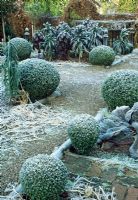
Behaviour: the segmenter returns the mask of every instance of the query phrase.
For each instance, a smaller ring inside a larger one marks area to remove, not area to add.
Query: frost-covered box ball
[[[60,80],[60,76],[58,72],[52,63],[48,62],[44,60],[35,58],[30,58],[32,59],[27,59],[19,63],[20,78],[23,89],[29,94],[30,98],[32,101],[39,100],[45,98],[53,93],[56,89],[59,84]]]
[[[94,146],[97,140],[99,132],[99,127],[97,123],[94,118],[90,115],[86,114],[81,114],[83,115],[77,115],[70,123],[68,129],[68,134],[72,142],[73,146],[77,149],[80,154],[85,154],[89,153]]]
[[[64,190],[65,185],[66,185],[68,173],[66,168],[62,161],[58,159],[56,159],[48,155],[40,154],[38,155],[30,158],[26,160],[24,164],[22,166],[19,175],[19,179],[24,191],[31,199],[32,200],[56,200],[60,197],[59,196]]]
[[[95,47],[90,51],[89,56],[89,62],[93,65],[101,65],[108,66],[108,65],[110,66],[113,62],[115,58],[115,54],[114,50],[110,47],[108,46],[103,45]]]
[[[138,72],[134,70],[119,70],[121,71],[114,72],[108,77],[107,78],[103,84],[102,89],[102,94],[104,99],[108,106],[111,110],[115,109],[118,106],[128,106],[132,107],[134,103],[138,101]]]

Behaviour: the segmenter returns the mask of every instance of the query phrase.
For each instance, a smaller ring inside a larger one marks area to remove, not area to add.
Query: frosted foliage
[[[28,92],[31,99],[33,101],[45,98],[53,93],[56,89],[59,84],[60,80],[60,76],[58,72],[55,68],[53,64],[44,60],[35,58],[30,58],[32,59],[27,59],[19,63],[19,67],[21,76],[21,82],[24,89],[24,90]]]
[[[13,44],[17,51],[18,58],[19,60],[23,60],[29,58],[31,54],[32,48],[29,42],[26,40],[22,38],[17,37],[12,39],[9,41],[12,45]]]
[[[112,64],[115,58],[115,54],[112,48],[104,45],[100,45],[102,46],[98,46],[92,49],[89,54],[89,62],[93,65],[103,65],[107,66]]]
[[[19,178],[24,190],[27,195],[31,197],[31,200],[47,200],[51,199],[53,200],[57,200],[59,196],[64,189],[67,179],[67,170],[62,161],[54,158],[48,155],[40,154],[38,155],[30,158],[26,160],[22,167],[20,171]]]
[[[94,146],[97,140],[98,135],[99,131],[99,127],[97,123],[93,117],[91,115],[83,114],[84,115],[79,115],[75,117],[69,125],[68,130],[68,134],[72,142],[73,146],[77,149],[79,153],[84,154],[89,152]]]
[[[138,72],[134,70],[121,70],[111,74],[105,81],[103,84],[102,89],[102,94],[104,99],[108,106],[111,110],[115,109],[118,106],[122,106],[124,105],[132,107],[134,103],[138,101]]]

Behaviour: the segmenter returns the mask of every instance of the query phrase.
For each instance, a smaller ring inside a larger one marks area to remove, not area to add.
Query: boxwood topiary
[[[27,59],[19,63],[20,77],[21,83],[24,89],[24,90],[28,92],[31,100],[33,101],[42,99],[52,94],[55,90],[59,84],[60,80],[60,75],[51,63],[44,60],[35,58],[30,58],[32,59]]]
[[[12,45],[13,44],[17,51],[18,58],[20,61],[25,59],[29,58],[31,54],[32,48],[29,42],[25,39],[17,37],[14,38],[9,41]],[[7,49],[6,50],[7,52]]]
[[[89,62],[93,65],[103,65],[108,66],[108,65],[110,66],[113,62],[115,58],[115,54],[114,50],[110,47],[109,46],[101,45],[102,46],[98,46],[92,49],[89,54]]]
[[[31,200],[58,200],[60,195],[64,190],[65,185],[66,185],[68,173],[66,168],[62,161],[58,159],[52,157],[48,155],[40,154],[39,155],[29,158],[28,158],[22,166],[19,175],[19,179],[25,193],[29,196]]]
[[[70,123],[68,129],[68,134],[71,140],[73,145],[77,150],[80,154],[88,154],[94,146],[97,140],[99,132],[99,127],[97,123],[94,118],[90,115],[86,114],[81,114],[83,115],[77,115]]]
[[[112,110],[116,108],[116,106],[122,106],[124,105],[132,107],[134,103],[138,101],[138,72],[134,70],[121,70],[111,74],[105,81],[103,84],[102,89],[102,94],[105,101],[110,109]]]

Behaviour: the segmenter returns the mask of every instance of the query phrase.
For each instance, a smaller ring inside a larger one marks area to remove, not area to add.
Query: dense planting
[[[66,60],[68,59],[69,50],[71,50],[71,45],[72,47],[71,42],[71,36],[68,32],[64,31],[63,31],[59,33],[57,37],[57,56],[59,59]]]
[[[71,140],[73,145],[77,150],[78,152],[82,154],[86,154],[90,152],[93,147],[94,147],[98,137],[99,129],[98,125],[94,118],[90,115],[84,114],[83,115],[79,115],[75,117],[69,125],[68,130],[68,134]]]
[[[27,159],[20,170],[19,179],[22,185],[24,191],[31,199],[32,200],[57,200],[59,199],[59,195],[63,192],[65,185],[67,181],[67,175],[68,175],[66,167],[64,165],[61,160],[53,158],[53,157],[47,155],[41,154]]]
[[[31,59],[27,59],[19,63],[20,75],[21,83],[24,89],[24,90],[28,92],[30,97],[32,101],[38,100],[46,97],[52,94],[55,90],[59,84],[60,80],[60,78],[59,74],[52,64],[51,63],[41,59],[33,58]]]
[[[71,54],[69,54],[79,57],[79,61],[86,53],[88,55],[89,52],[93,47],[104,44],[104,38],[105,28],[99,27],[97,27],[97,24],[93,24],[90,20],[85,20],[83,23],[72,27],[70,27],[67,23],[63,22],[59,23],[60,24],[56,27],[51,26],[49,23],[44,24],[44,27],[33,35],[33,46],[38,49],[39,53],[40,52],[42,48],[43,52],[43,54],[47,57],[45,58],[50,60],[56,58],[64,60],[68,58],[69,50]]]
[[[70,27],[66,22],[60,22],[58,26],[54,27],[47,22],[42,29],[35,33],[33,39],[33,46],[37,48],[40,53],[41,48],[46,58],[50,60],[56,58],[64,60],[68,58],[69,51],[70,51],[70,55],[74,55],[79,58],[79,60],[83,57],[88,57],[87,55],[90,53],[89,59],[91,64],[98,65],[111,65],[115,58],[115,54],[124,54],[131,53],[133,49],[133,45],[129,41],[129,29],[122,29],[119,37],[113,44],[113,49],[107,46],[108,44],[108,29],[103,27],[99,26],[98,22],[93,22],[88,19],[75,26]],[[98,49],[94,49],[94,53],[92,49],[98,46],[102,46]]]
[[[110,66],[113,62],[115,58],[115,54],[112,48],[109,47],[104,45],[103,45],[96,47],[91,50],[93,51],[90,51],[89,56],[89,62],[93,65],[103,65],[108,66],[108,65]]]
[[[109,108],[113,110],[117,106],[121,106],[126,105],[131,106],[136,102],[138,101],[138,72],[133,70],[121,70],[111,74],[105,81],[103,84],[102,89],[102,93],[103,97]]]

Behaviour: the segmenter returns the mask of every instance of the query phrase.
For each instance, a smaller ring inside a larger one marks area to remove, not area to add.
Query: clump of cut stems
[[[29,96],[26,91],[24,91],[20,82],[20,75],[18,65],[18,59],[17,50],[13,43],[8,42],[6,49],[6,59],[2,67],[3,67],[4,75],[4,82],[6,97],[8,98],[8,102],[14,104],[28,103],[29,97]]]
[[[8,42],[6,50],[6,59],[3,65],[4,73],[4,82],[6,95],[8,98],[10,102],[12,100],[10,99],[17,97],[19,94],[19,83],[20,79],[19,78],[18,61],[17,51],[15,46],[9,42]]]
[[[74,183],[71,189],[68,190],[69,193],[71,198],[69,199],[74,200],[85,200],[83,199],[91,200],[117,200],[116,193],[114,191],[114,187],[111,192],[106,192],[102,186],[94,186],[94,183],[83,177],[77,177],[77,178]]]

